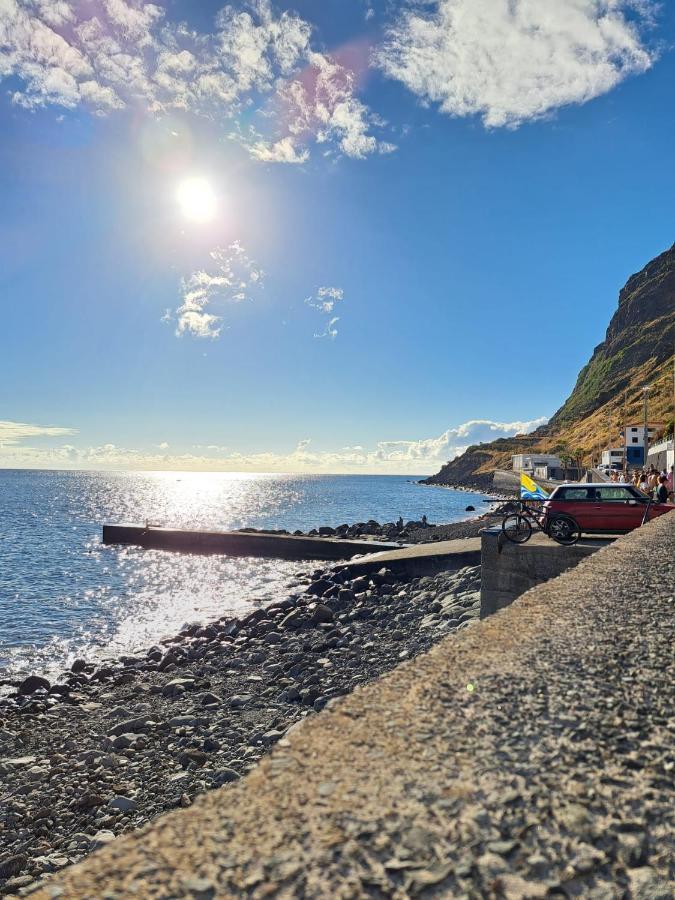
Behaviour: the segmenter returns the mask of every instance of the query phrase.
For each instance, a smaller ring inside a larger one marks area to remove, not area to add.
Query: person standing
[[[659,477],[659,485],[656,490],[654,496],[655,502],[662,503],[666,503],[668,500],[669,491],[668,490],[668,477],[663,475]]]

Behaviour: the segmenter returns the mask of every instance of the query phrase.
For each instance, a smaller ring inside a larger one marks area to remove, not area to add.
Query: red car
[[[559,516],[569,517],[578,525],[581,532],[592,533],[625,533],[641,525],[646,512],[649,520],[675,509],[675,503],[656,503],[632,485],[613,483],[596,483],[584,484],[578,483],[562,485],[556,488],[544,505],[548,522]]]

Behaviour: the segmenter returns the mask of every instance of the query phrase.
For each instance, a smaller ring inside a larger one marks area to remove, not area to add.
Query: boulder
[[[39,690],[44,690],[49,691],[51,686],[49,681],[46,679],[36,675],[31,675],[24,679],[19,686],[18,691],[20,695],[29,695]]]
[[[320,578],[313,582],[307,589],[307,593],[320,597],[333,586],[331,581],[325,578]]]
[[[317,603],[315,607],[312,611],[311,618],[313,624],[330,623],[334,621],[334,615],[331,609],[326,605],[322,603]]]

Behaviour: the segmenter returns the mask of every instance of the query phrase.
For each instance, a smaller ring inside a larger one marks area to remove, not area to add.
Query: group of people
[[[657,502],[665,503],[673,494],[673,470],[668,473],[664,470],[660,472],[653,466],[643,469],[636,469],[632,475],[627,471],[623,472],[614,470],[610,473],[610,480],[615,483],[630,483]]]

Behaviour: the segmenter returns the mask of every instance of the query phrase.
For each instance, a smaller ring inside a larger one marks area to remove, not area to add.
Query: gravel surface
[[[138,656],[127,656],[98,667],[80,661],[60,684],[52,685],[35,676],[18,683],[20,697],[0,703],[0,894],[30,885],[35,877],[61,869],[124,832],[133,830],[166,810],[189,806],[197,795],[245,775],[289,727],[336,697],[422,652],[447,633],[468,627],[479,615],[480,567],[404,582],[386,570],[353,579],[347,567],[314,571],[306,592],[252,613],[243,621],[227,619],[203,627],[195,626]]]
[[[673,600],[675,516],[664,516],[591,556],[572,571],[525,594],[508,609],[439,643],[431,651],[343,698],[287,735],[246,779],[200,798],[191,808],[168,814],[138,834],[120,839],[55,878],[36,898],[206,898],[235,896],[296,898],[427,897],[507,898],[566,897],[666,900],[673,896],[674,866],[675,621]]]

